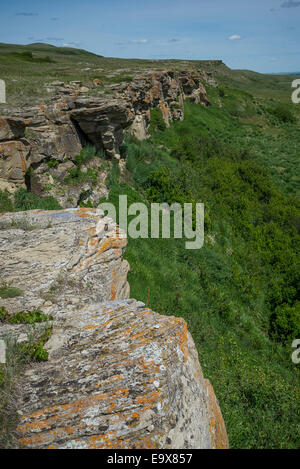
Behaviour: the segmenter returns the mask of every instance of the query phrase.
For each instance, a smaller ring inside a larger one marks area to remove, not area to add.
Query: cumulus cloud
[[[300,1],[299,1],[287,0],[289,1],[285,1],[281,6],[281,8],[295,8],[300,6]]]
[[[229,40],[237,40],[241,39],[241,36],[239,35],[231,35],[229,38]]]

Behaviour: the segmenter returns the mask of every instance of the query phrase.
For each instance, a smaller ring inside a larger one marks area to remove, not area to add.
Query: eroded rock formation
[[[74,293],[71,285],[78,286],[79,292],[87,289],[89,299],[100,302],[129,297],[129,286],[126,279],[129,268],[128,262],[121,259],[127,242],[125,235],[113,221],[104,216],[102,210],[74,209],[44,212],[37,210],[25,212],[9,213],[0,215],[0,260],[1,272],[0,277],[14,284],[18,284],[20,289],[24,292],[22,296],[12,300],[1,300],[5,307],[12,309],[11,301],[19,311],[30,308],[39,308],[44,302],[41,296],[54,286],[58,291],[63,290],[65,299],[69,290],[71,298]]]
[[[128,129],[136,136],[141,139],[148,137],[151,109],[157,106],[161,109],[166,125],[172,120],[181,120],[184,116],[184,99],[189,99],[194,102],[209,105],[203,83],[207,82],[207,76],[202,72],[182,71],[178,72],[166,71],[164,72],[152,72],[142,76],[137,76],[132,82],[114,86],[111,91],[115,94],[98,97],[87,96],[84,89],[76,81],[72,84],[56,83],[50,91],[56,90],[47,104],[38,104],[15,111],[13,117],[0,118],[0,189],[7,189],[12,192],[21,186],[25,187],[25,175],[29,168],[35,169],[38,181],[44,179],[40,176],[47,171],[47,163],[54,160],[59,165],[72,162],[83,146],[92,143],[98,150],[102,150],[111,158],[120,159],[120,146],[123,140],[124,129]]]
[[[195,346],[183,318],[161,316],[153,312],[142,303],[128,298],[129,290],[126,278],[129,266],[122,258],[126,243],[123,232],[99,210],[79,209],[50,212],[34,211],[0,216],[0,254],[1,276],[23,290],[22,296],[1,301],[1,305],[12,311],[38,307],[54,317],[52,335],[45,346],[50,353],[47,363],[27,366],[22,375],[20,396],[15,402],[20,417],[18,432],[19,445],[29,448],[227,448],[228,443],[224,422],[211,385],[203,377]],[[0,326],[0,336],[24,334],[23,326]]]

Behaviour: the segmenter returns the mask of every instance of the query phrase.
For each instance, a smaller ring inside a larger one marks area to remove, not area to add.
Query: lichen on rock
[[[162,316],[154,312],[137,300],[129,299],[129,287],[127,281],[128,263],[122,259],[126,243],[126,236],[113,221],[105,217],[100,209],[71,209],[50,212],[34,211],[2,215],[0,221],[7,223],[7,229],[0,230],[0,258],[2,275],[22,288],[23,294],[19,297],[1,300],[1,305],[12,311],[26,309],[34,305],[53,318],[51,337],[44,346],[48,353],[48,361],[42,364],[31,364],[22,372],[21,383],[22,390],[17,400],[20,417],[17,431],[20,448],[125,448],[212,448],[228,446],[226,432],[220,409],[212,389],[204,379],[193,340],[188,331],[186,322],[182,318]],[[34,225],[36,229],[28,231],[10,226],[13,219]]]

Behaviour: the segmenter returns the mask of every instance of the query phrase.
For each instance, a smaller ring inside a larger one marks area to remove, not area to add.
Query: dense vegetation
[[[47,197],[40,197],[33,193],[28,192],[25,188],[19,188],[15,193],[13,198],[9,196],[7,192],[0,191],[0,212],[11,212],[16,211],[36,209],[49,210],[54,210],[61,209],[61,207],[57,201],[51,196]],[[1,224],[0,227],[1,230]]]
[[[294,147],[300,140],[287,140],[286,135],[296,133],[296,127],[284,122],[247,93],[235,90],[226,90],[221,109],[216,106],[206,109],[201,106],[186,103],[184,122],[174,123],[170,129],[159,131],[159,113],[154,114],[156,132],[150,140],[142,143],[128,137],[123,148],[127,158],[126,183],[114,181],[109,199],[118,206],[118,194],[127,194],[129,202],[205,202],[205,245],[201,250],[185,250],[184,239],[130,239],[126,254],[131,266],[130,276],[131,296],[143,301],[160,313],[185,317],[196,344],[205,376],[210,377],[220,402],[228,430],[231,448],[292,448],[299,446],[299,366],[291,362],[292,340],[300,337],[299,258],[299,226],[300,204],[295,195],[299,187],[291,180],[287,185],[276,171],[272,174],[268,159],[260,153],[261,144],[269,135],[251,121],[248,127],[244,122],[256,116],[264,120],[265,129],[285,132],[285,164],[287,172],[295,163]],[[273,165],[282,153],[280,146],[274,156]],[[211,90],[210,97],[214,100],[216,91]]]

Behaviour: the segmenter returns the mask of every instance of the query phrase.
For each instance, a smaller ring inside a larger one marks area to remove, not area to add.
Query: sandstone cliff
[[[52,95],[47,104],[38,103],[34,106],[16,109],[12,116],[0,118],[0,190],[14,191],[19,187],[25,187],[27,170],[35,170],[36,181],[45,184],[45,174],[49,169],[47,163],[51,162],[59,167],[60,174],[73,167],[74,159],[84,145],[90,144],[105,152],[108,158],[120,160],[120,146],[123,140],[124,129],[127,129],[139,139],[145,139],[148,135],[151,108],[160,108],[166,125],[172,120],[182,120],[184,116],[184,98],[205,105],[209,105],[203,83],[216,84],[202,71],[195,72],[191,71],[151,72],[143,76],[137,76],[132,82],[114,86],[110,91],[114,94],[93,97],[85,94],[86,89],[75,82],[70,84],[54,83],[51,89]],[[101,196],[106,195],[103,187],[99,192]],[[66,200],[62,199],[62,205],[67,207]]]
[[[49,360],[42,364],[30,365],[23,371],[20,385],[22,390],[16,398],[15,406],[20,416],[18,431],[18,445],[33,448],[227,448],[228,443],[224,422],[211,385],[203,377],[196,349],[184,320],[180,318],[161,316],[136,300],[129,299],[129,287],[127,281],[128,263],[122,259],[127,239],[113,221],[103,216],[102,210],[70,209],[51,212],[32,211],[0,216],[0,254],[1,276],[22,290],[22,296],[2,300],[0,305],[12,312],[38,307],[53,317],[52,335],[45,346],[49,352]],[[30,334],[30,326],[8,324],[0,326],[0,338]]]

